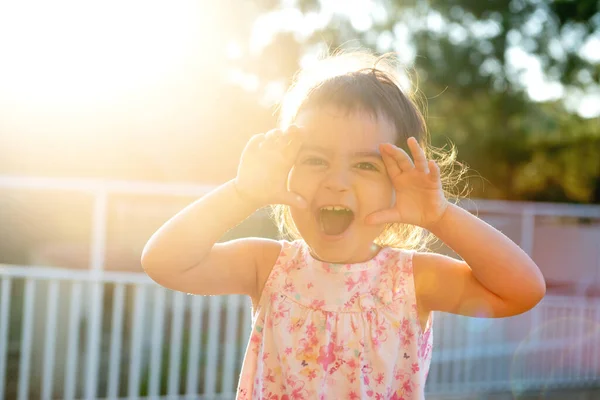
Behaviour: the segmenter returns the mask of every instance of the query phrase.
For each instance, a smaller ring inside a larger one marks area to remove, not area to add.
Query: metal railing
[[[0,301],[0,381],[9,393],[19,399],[40,398],[109,398],[169,395],[196,397],[200,392],[206,396],[234,392],[244,348],[251,329],[251,311],[249,302],[241,296],[191,296],[160,287],[142,273],[87,271],[29,266],[5,266],[0,266],[2,292]],[[85,296],[87,292],[101,293],[105,300],[107,324],[94,325],[94,302]],[[21,324],[10,341],[7,333],[12,322]],[[89,353],[80,354],[80,350],[93,348],[96,358],[91,361]],[[89,376],[91,368],[97,376],[93,380],[81,378]],[[16,315],[10,315],[10,309],[23,310]],[[94,329],[98,330],[93,336],[88,332]],[[7,368],[7,360],[11,360],[11,368]],[[92,347],[88,340],[97,340]],[[16,298],[22,304],[12,304]]]
[[[247,298],[240,296],[192,296],[162,288],[142,273],[87,271],[26,266],[0,266],[1,285],[0,308],[0,381],[5,389],[0,398],[132,398],[168,396],[175,398],[211,398],[215,396],[233,396],[251,327],[251,308]],[[538,388],[600,385],[600,300],[548,297],[532,310],[517,317],[501,319],[476,319],[435,312],[434,335],[434,355],[426,389],[429,394],[454,394],[493,391],[522,391]],[[104,295],[106,322],[99,327],[92,324],[93,303],[87,302],[84,293],[95,290]],[[98,357],[90,363],[88,354],[80,354],[80,350],[90,349],[89,339],[97,340]],[[19,325],[10,340],[7,333],[12,322]],[[85,378],[91,365],[97,376],[93,381]],[[95,335],[88,335],[89,329],[100,329]],[[10,309],[23,310],[15,315],[9,313]]]
[[[213,187],[199,185],[0,176],[0,189],[72,191],[90,194],[95,200],[92,214],[91,251],[87,271],[33,266],[3,266],[0,270],[0,389],[0,400],[8,398],[10,390],[23,400],[31,396],[77,398],[157,396],[161,394],[197,398],[199,393],[208,396],[233,393],[245,345],[249,335],[251,316],[248,301],[240,296],[202,297],[175,293],[159,287],[143,274],[104,271],[109,197],[113,195],[131,194],[197,197],[206,193]],[[499,320],[472,319],[437,313],[434,328],[435,351],[427,388],[429,393],[462,393],[487,390],[524,390],[530,386],[598,383],[600,304],[594,300],[547,297],[538,307],[521,316]],[[466,209],[490,216],[507,215],[520,217],[520,246],[531,255],[534,240],[536,215],[600,219],[600,207],[559,204],[515,203],[476,200],[461,203]],[[556,337],[555,332],[570,332]]]

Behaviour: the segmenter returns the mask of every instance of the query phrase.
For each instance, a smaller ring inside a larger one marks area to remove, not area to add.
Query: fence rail
[[[212,186],[202,185],[11,176],[0,176],[0,189],[73,191],[88,194],[94,198],[88,271],[36,266],[0,265],[0,400],[12,398],[156,398],[162,396],[192,399],[232,397],[251,326],[251,309],[247,298],[239,296],[190,296],[160,288],[144,274],[105,271],[108,203],[111,195],[128,194],[195,197],[208,193]],[[600,385],[600,302],[592,299],[548,296],[536,308],[525,314],[508,319],[486,320],[437,313],[434,328],[434,355],[426,391],[433,395],[475,393],[492,390],[519,392],[531,388]],[[490,218],[501,216],[518,216],[519,244],[527,253],[532,254],[535,231],[535,218],[541,216],[600,220],[600,206],[528,203],[475,200],[460,203],[462,207]],[[594,261],[600,269],[600,256]]]
[[[168,396],[192,399],[218,397],[234,392],[251,326],[251,307],[247,298],[240,296],[192,296],[162,288],[142,273],[105,272],[2,265],[0,269],[0,381],[4,382],[5,391],[0,398],[133,398]],[[517,391],[545,387],[600,385],[600,300],[547,297],[533,310],[516,317],[501,319],[480,319],[437,313],[434,328],[434,355],[426,391],[432,395],[470,393],[492,390]],[[94,297],[84,296],[90,291],[100,298],[103,317],[94,325]],[[95,340],[98,350],[90,361],[88,340]],[[96,375],[94,379],[88,379],[90,368]],[[93,329],[98,331],[94,336],[88,332]]]

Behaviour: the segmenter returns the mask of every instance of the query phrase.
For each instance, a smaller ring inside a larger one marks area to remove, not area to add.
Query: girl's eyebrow
[[[352,154],[352,158],[375,158],[379,160],[382,160],[381,152],[377,151],[359,151]],[[321,146],[311,145],[302,146],[301,151],[313,151],[328,155],[334,152],[330,149]]]
[[[321,153],[326,154],[331,154],[332,152],[331,150],[321,146],[311,145],[303,145],[300,150],[303,151],[312,151]]]
[[[353,155],[353,157],[359,158],[361,157],[374,158],[381,160],[382,160],[382,157],[380,152],[378,151],[358,151],[360,152],[355,152]]]

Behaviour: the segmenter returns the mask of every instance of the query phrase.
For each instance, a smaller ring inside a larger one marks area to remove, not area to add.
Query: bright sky
[[[214,35],[224,37],[210,17],[202,20],[206,3],[190,0],[170,2],[156,1],[127,1],[105,0],[97,2],[58,0],[50,2],[11,1],[0,3],[0,104],[6,107],[21,103],[51,111],[71,107],[101,107],[124,99],[132,93],[182,77],[180,70],[194,52],[196,58],[209,43],[215,44]],[[335,13],[346,15],[357,30],[366,31],[376,22],[388,18],[380,2],[369,0],[322,0],[322,12],[303,14],[294,7],[295,0],[284,0],[282,10],[261,16],[255,23],[251,41],[251,52],[267,44],[274,33],[281,30],[289,30],[307,38],[315,29],[325,26]],[[565,92],[564,87],[543,77],[540,63],[520,46],[521,37],[513,37],[514,45],[507,55],[514,68],[514,72],[533,100],[540,101],[564,97],[569,108],[586,117],[600,116],[600,87],[591,81],[586,91]],[[411,63],[416,55],[411,43],[411,32],[425,28],[440,32],[448,32],[452,40],[459,41],[467,35],[492,36],[498,28],[493,24],[473,24],[467,28],[448,25],[440,15],[425,11],[420,15],[405,15],[405,19],[397,23],[393,33],[378,37],[379,50],[397,50],[405,63]],[[596,33],[582,48],[582,56],[600,63],[600,33]],[[258,87],[258,79],[232,70],[231,77],[251,89]],[[554,43],[555,52],[560,55],[561,49],[578,39],[575,32]],[[538,13],[527,25],[530,34],[534,34],[545,17]],[[232,59],[241,54],[240,48],[234,43],[223,43]],[[282,94],[283,88],[274,83],[267,88],[273,100]],[[492,63],[483,63],[482,70],[492,72],[498,67]],[[308,54],[302,61],[306,66],[317,54]]]
[[[0,81],[1,99],[10,99],[11,103],[25,102],[33,105],[61,107],[81,105],[81,101],[96,105],[101,105],[116,98],[159,81],[178,67],[193,47],[192,40],[197,40],[196,27],[198,14],[193,2],[118,2],[107,0],[101,2],[79,1],[23,2],[19,1],[4,2],[0,7]]]

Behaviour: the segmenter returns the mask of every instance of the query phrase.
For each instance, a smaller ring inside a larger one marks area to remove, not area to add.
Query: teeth
[[[324,206],[326,207],[322,207],[321,210],[338,211],[351,211],[350,209],[340,206]]]

